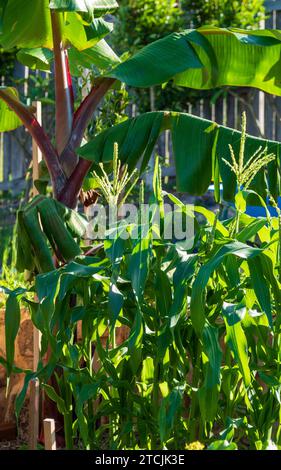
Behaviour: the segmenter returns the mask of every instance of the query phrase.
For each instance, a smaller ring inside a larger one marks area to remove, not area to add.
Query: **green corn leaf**
[[[156,273],[155,282],[155,291],[156,303],[157,309],[161,317],[165,317],[169,315],[170,310],[172,302],[172,293],[171,288],[170,281],[166,273],[161,270],[162,269],[157,269]]]
[[[212,326],[207,322],[206,322],[203,329],[202,336],[203,350],[208,358],[210,371],[208,379],[206,383],[206,388],[212,388],[216,384],[220,384],[220,370],[222,358],[222,352],[219,343],[218,328]]]
[[[19,301],[22,294],[22,290],[20,289],[10,293],[8,297],[6,302],[5,319],[5,336],[6,350],[7,372],[7,377],[9,378],[11,374],[14,360],[15,348],[15,342],[18,332],[20,325],[20,306]],[[7,389],[8,387],[8,380],[7,382]]]
[[[247,386],[249,386],[251,379],[251,375],[249,365],[248,351],[247,340],[240,321],[233,324],[229,324],[227,318],[225,320],[227,334],[226,341],[234,355],[235,360],[237,363],[245,384]]]
[[[160,405],[158,421],[161,442],[165,442],[169,437],[173,431],[174,422],[181,407],[182,403],[182,391],[179,387],[175,387],[169,394],[168,396],[163,399],[161,405]]]
[[[109,307],[113,314],[113,319],[111,325],[111,329],[113,330],[115,326],[115,323],[118,318],[123,307],[124,301],[124,297],[122,293],[118,288],[117,286],[117,282],[112,278],[111,280],[109,293],[108,295]]]
[[[190,310],[192,323],[197,334],[201,336],[205,322],[205,288],[214,270],[217,269],[227,255],[234,255],[239,258],[246,259],[253,258],[261,254],[262,250],[238,242],[234,242],[225,245],[204,265],[200,269],[192,288]]]
[[[148,236],[144,237],[135,241],[129,265],[129,272],[133,290],[135,295],[138,302],[140,302],[142,298],[148,274],[149,267],[150,253],[150,240]]]
[[[264,276],[262,264],[261,259],[257,258],[253,260],[249,259],[248,263],[250,271],[251,282],[253,286],[256,296],[262,309],[265,313],[268,319],[269,326],[272,328],[273,327],[273,323],[271,305],[270,291],[265,277]]]
[[[29,372],[25,375],[23,387],[20,392],[17,396],[15,402],[15,412],[17,420],[18,420],[24,403],[28,388],[29,384],[31,380],[36,378],[38,373],[34,372]]]
[[[207,450],[212,451],[224,450],[228,450],[232,451],[234,450],[238,450],[237,445],[236,443],[232,442],[231,443],[226,440],[218,440],[216,441],[215,441],[208,446]]]
[[[218,405],[219,395],[218,384],[211,385],[213,386],[208,386],[205,384],[199,389],[198,394],[200,413],[201,413],[203,422],[213,422],[216,416]],[[211,381],[211,370],[209,367],[207,370],[206,381]]]
[[[47,384],[42,384],[42,386],[44,390],[50,399],[55,402],[58,408],[58,411],[63,415],[67,414],[68,410],[69,411],[66,406],[65,400],[57,394],[53,387]]]
[[[127,341],[128,346],[128,350],[130,354],[130,358],[129,361],[132,372],[135,375],[137,372],[142,360],[142,347],[144,331],[144,326],[141,311],[137,308],[134,322],[133,326],[130,332],[130,335]]]
[[[245,243],[251,239],[253,237],[258,234],[258,233],[261,229],[263,227],[267,224],[267,219],[263,218],[259,218],[261,219],[256,219],[249,223],[249,225],[245,226],[239,233],[236,237],[240,242]]]
[[[182,258],[177,264],[175,271],[173,275],[173,281],[174,291],[173,302],[171,306],[170,315],[171,320],[170,327],[174,326],[180,314],[184,309],[186,305],[187,299],[187,288],[190,281],[195,271],[197,259],[198,259],[197,255],[192,255]]]

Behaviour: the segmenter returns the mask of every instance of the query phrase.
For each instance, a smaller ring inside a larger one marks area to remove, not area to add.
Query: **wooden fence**
[[[218,124],[223,124],[235,128],[239,128],[241,114],[244,109],[247,113],[248,133],[254,135],[281,141],[281,98],[272,96],[259,91],[246,88],[225,88],[218,94],[214,94],[212,100],[206,98],[199,101],[194,105],[189,105],[188,110],[192,114],[209,119],[215,120]],[[31,140],[25,129],[21,128],[12,132],[2,135],[0,141],[0,197],[2,192],[8,191],[13,196],[19,194],[26,186],[25,174],[31,160],[32,147]],[[167,164],[163,171],[163,176],[174,178],[175,172],[169,132],[166,132],[159,140],[157,151],[164,158]],[[281,0],[270,0],[265,2],[268,13],[268,18],[261,27],[281,29]],[[28,69],[17,64],[15,71],[17,78],[28,77]],[[43,108],[43,124],[45,114]]]

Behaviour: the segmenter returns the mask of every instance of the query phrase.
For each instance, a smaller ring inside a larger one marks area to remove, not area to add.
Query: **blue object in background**
[[[264,207],[260,206],[247,206],[246,214],[253,217],[266,217],[266,212]],[[275,208],[268,204],[267,203],[267,208],[269,212],[272,217],[277,217],[277,212]],[[278,206],[281,210],[281,199],[279,196],[278,201]]]
[[[247,206],[246,213],[248,215],[252,217],[266,217],[266,212],[264,207],[260,206]],[[267,200],[267,208],[269,212],[272,217],[277,217],[277,212],[275,208],[270,205],[268,199]],[[211,184],[208,189],[210,192],[214,192],[214,186],[215,185]],[[278,206],[281,210],[281,197],[278,197]],[[220,190],[222,194],[222,184],[220,184]],[[228,203],[231,204],[229,205],[234,207],[234,203]]]

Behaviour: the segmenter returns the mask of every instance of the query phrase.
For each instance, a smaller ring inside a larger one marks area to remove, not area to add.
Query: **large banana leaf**
[[[51,20],[50,21],[49,1],[47,0],[26,1],[20,0],[8,0],[2,20],[3,26],[2,33],[0,37],[0,42],[4,49],[10,49],[14,47],[22,48],[26,47],[30,48],[41,47],[52,47]]]
[[[118,7],[118,3],[114,0],[50,0],[50,8],[59,10],[60,11],[75,11],[85,13],[91,15],[95,14],[95,16],[100,14],[104,15],[105,14],[114,12]]]
[[[103,38],[99,42],[92,47],[82,51],[77,50],[75,47],[71,47],[68,51],[68,55],[71,74],[74,76],[81,76],[81,68],[94,69],[96,68],[105,70],[121,62],[120,59],[109,45]],[[22,48],[17,54],[17,59],[23,64],[32,69],[51,71],[51,64],[53,60],[53,53],[50,49],[44,48],[36,48],[32,49]]]
[[[9,131],[13,130],[22,125],[22,123],[15,113],[14,113],[2,99],[0,99],[0,128],[0,132]],[[18,94],[16,89],[11,87],[0,87],[0,98],[2,94],[7,94],[12,96],[13,98],[18,99]]]
[[[157,112],[150,112],[126,121],[99,134],[95,139],[79,149],[78,153],[84,158],[94,162],[108,162],[112,160],[114,141],[119,144],[119,155],[122,161],[128,163],[130,169],[135,168],[139,160],[143,161],[140,168],[144,169],[160,133],[167,128],[171,130],[176,169],[177,187],[178,191],[198,195],[203,194],[207,189],[213,179],[212,169],[218,161],[219,172],[214,176],[215,186],[219,185],[221,178],[224,188],[224,199],[229,200],[234,198],[236,187],[235,176],[223,159],[230,159],[228,144],[232,145],[238,158],[241,133],[220,125],[211,121],[183,113]],[[260,146],[277,155],[277,161],[270,164],[270,173],[265,169],[260,170],[252,184],[257,192],[264,195],[266,190],[266,178],[273,195],[279,193],[278,180],[277,176],[281,143],[248,136],[245,149],[245,161],[247,161]]]
[[[244,86],[255,87],[270,93],[281,96],[281,32],[277,30],[250,31],[246,30],[222,29],[211,27],[204,27],[197,30],[186,30],[180,33],[173,33],[145,47],[132,57],[115,68],[109,75],[132,86],[139,87],[153,86],[173,79],[175,84],[196,89],[209,89],[225,85],[234,86]]]
[[[8,0],[3,13],[2,22],[2,29],[0,37],[0,43],[4,49],[10,49],[14,47],[21,48],[47,48],[52,49],[53,44],[52,37],[50,9],[52,6],[57,9],[56,5],[65,5],[60,9],[66,12],[62,18],[62,33],[64,41],[71,44],[79,50],[84,50],[94,45],[112,29],[112,26],[101,18],[91,18],[90,22],[83,21],[83,17],[78,13],[90,10],[85,10],[87,4],[92,12],[96,3],[99,13],[106,12],[114,2],[102,0],[91,1],[53,2],[49,4],[49,0],[38,0],[34,1],[18,0]],[[104,8],[106,3],[108,8]],[[83,6],[78,7],[79,4]]]

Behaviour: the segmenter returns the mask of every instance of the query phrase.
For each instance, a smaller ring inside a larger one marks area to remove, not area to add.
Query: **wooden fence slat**
[[[272,12],[277,10],[281,10],[281,0],[266,0],[264,3],[264,5],[266,9],[267,12]]]
[[[221,124],[223,124],[223,99],[224,98],[220,97],[216,100],[215,107],[215,119],[216,123]]]
[[[276,114],[274,110],[274,97],[270,95],[266,94],[265,97],[264,113],[265,129],[264,128],[265,136],[266,138],[274,140],[276,132],[275,131],[275,126]],[[270,17],[270,18],[266,19],[265,24],[265,28],[267,29],[271,29],[274,27],[275,19],[275,13],[274,11]]]
[[[281,141],[281,97],[277,97],[275,98],[276,114],[276,140]],[[276,27],[277,29],[281,29],[281,11],[280,11],[276,11]],[[280,10],[281,10],[281,1],[280,3]]]
[[[211,105],[210,100],[209,98],[205,98],[203,101],[203,117],[210,120],[212,119],[212,109]]]
[[[227,99],[227,126],[231,128],[235,128],[236,124],[236,100],[234,96],[229,93],[228,92]]]

